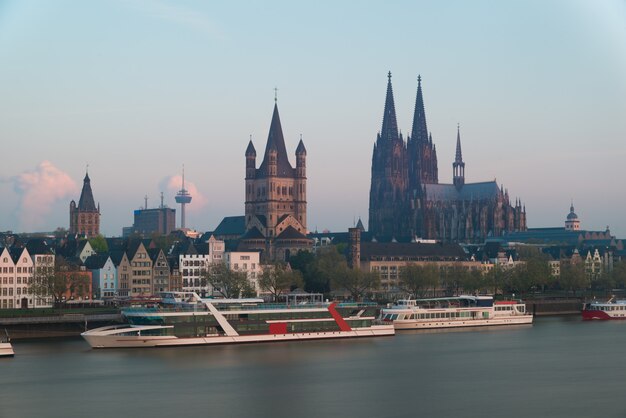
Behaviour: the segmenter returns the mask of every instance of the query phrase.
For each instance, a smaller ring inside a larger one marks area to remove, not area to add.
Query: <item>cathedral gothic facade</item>
[[[526,230],[526,210],[518,198],[512,205],[507,191],[495,182],[465,183],[465,164],[462,159],[460,129],[457,130],[456,155],[453,164],[452,184],[439,183],[437,153],[432,137],[427,128],[421,81],[418,76],[418,86],[411,135],[405,140],[398,129],[391,79],[389,72],[382,128],[374,145],[372,160],[369,217],[369,231],[377,241],[432,239],[448,242],[481,242],[490,237],[500,236],[506,233]]]
[[[257,169],[256,164],[256,151],[251,139],[245,152],[246,166],[245,189],[245,221],[246,231],[240,240],[239,249],[245,251],[260,251],[264,261],[276,260],[286,261],[300,249],[310,249],[313,241],[307,237],[307,188],[306,165],[307,151],[301,138],[295,151],[296,163],[295,168],[291,165],[287,153],[277,105],[275,103],[263,160]]]

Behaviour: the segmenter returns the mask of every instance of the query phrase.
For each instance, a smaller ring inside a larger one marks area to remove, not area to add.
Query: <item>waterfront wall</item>
[[[536,316],[563,315],[578,315],[581,313],[583,305],[583,300],[576,298],[569,298],[565,299],[531,299],[525,301],[527,312],[531,312]]]
[[[0,329],[6,329],[12,340],[43,338],[64,337],[77,336],[85,330],[107,325],[122,323],[122,316],[119,314],[101,314],[95,315],[73,314],[51,316],[31,317],[0,318]]]

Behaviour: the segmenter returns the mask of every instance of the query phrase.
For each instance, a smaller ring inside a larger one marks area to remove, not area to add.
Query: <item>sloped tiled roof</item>
[[[213,233],[213,235],[217,236],[236,235],[241,235],[245,233],[245,216],[230,216],[228,217],[224,217]]]
[[[94,270],[103,268],[109,258],[109,254],[95,254],[90,256],[85,260],[84,264],[87,269]]]
[[[361,259],[368,259],[371,257],[392,256],[403,257],[423,257],[453,259],[464,260],[468,258],[462,247],[457,244],[445,244],[437,243],[433,244],[419,243],[389,243],[363,242],[361,245]]]
[[[301,239],[308,240],[308,238],[304,235],[291,226],[289,226],[276,237],[276,240],[286,240]]]
[[[454,184],[426,184],[424,185],[426,192],[426,199],[430,201],[450,201],[467,200],[465,201],[488,199],[495,199],[498,195],[500,189],[495,181],[488,181],[490,182],[470,183],[466,183],[459,190]]]
[[[246,232],[242,237],[241,239],[243,240],[250,239],[265,239],[265,237],[255,226],[247,231]]]

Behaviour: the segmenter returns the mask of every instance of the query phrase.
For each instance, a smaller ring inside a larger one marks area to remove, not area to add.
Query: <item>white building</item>
[[[195,292],[204,297],[212,295],[213,289],[203,277],[208,270],[209,266],[214,263],[222,263],[224,259],[225,245],[224,241],[217,239],[212,235],[203,247],[197,248],[192,244],[179,254],[179,268],[182,278],[182,290]]]
[[[38,254],[31,256],[26,248],[3,248],[0,253],[0,308],[4,309],[21,308],[29,308],[50,306],[50,300],[36,297],[30,293],[29,287],[33,280],[36,271],[41,274],[46,274],[54,271],[54,255],[48,254]]]
[[[260,253],[255,251],[250,252],[225,252],[225,262],[230,270],[241,272],[245,272],[251,285],[258,296],[260,293],[259,280],[262,270],[260,263]]]

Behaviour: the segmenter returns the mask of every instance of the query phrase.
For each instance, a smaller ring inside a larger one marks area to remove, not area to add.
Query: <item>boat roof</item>
[[[430,298],[410,299],[402,299],[397,302],[404,302],[408,301],[419,302],[442,301],[466,300],[493,300],[493,296],[481,296],[463,295],[458,296],[450,297]]]
[[[261,298],[214,298],[216,299],[210,298],[203,298],[202,301],[210,303],[214,305],[219,304],[235,304],[256,303],[262,303],[265,301]]]

